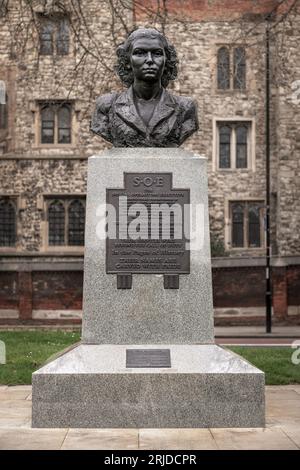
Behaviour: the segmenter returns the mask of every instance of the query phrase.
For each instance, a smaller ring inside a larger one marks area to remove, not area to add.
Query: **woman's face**
[[[164,70],[166,59],[165,51],[162,43],[159,38],[143,37],[145,38],[138,38],[133,41],[130,51],[130,62],[135,80],[136,79],[148,82],[155,82],[160,81]]]

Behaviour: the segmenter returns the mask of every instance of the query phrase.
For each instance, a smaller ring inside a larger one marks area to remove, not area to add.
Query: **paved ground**
[[[222,327],[218,326],[215,327],[215,336],[221,338],[225,337],[248,338],[254,337],[259,338],[289,338],[300,339],[300,325],[291,325],[289,326],[273,326],[271,333],[266,333],[266,329],[265,326],[226,326]]]
[[[264,326],[236,327],[215,327],[215,339],[217,344],[230,345],[245,345],[252,346],[250,345],[269,346],[289,346],[296,340],[298,340],[300,345],[300,326],[296,325],[291,326],[274,326],[271,333],[266,333],[266,330]]]
[[[0,449],[124,449],[133,450],[138,449],[157,450],[186,449],[184,450],[203,449],[300,449],[300,385],[291,385],[287,386],[266,386],[267,422],[266,428],[250,429],[122,429],[31,429],[31,386],[18,386],[14,387],[0,386]]]

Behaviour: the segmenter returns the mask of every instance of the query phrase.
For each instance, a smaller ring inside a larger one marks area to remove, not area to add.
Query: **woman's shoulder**
[[[109,93],[99,96],[96,100],[96,108],[103,113],[107,113],[110,109],[113,103],[118,97],[121,94],[117,92],[111,92],[113,93]]]
[[[190,111],[195,110],[195,112],[197,108],[197,104],[196,102],[193,98],[186,96],[180,95],[176,95],[169,92],[168,93],[169,95],[173,102],[174,102],[181,108],[185,111]]]

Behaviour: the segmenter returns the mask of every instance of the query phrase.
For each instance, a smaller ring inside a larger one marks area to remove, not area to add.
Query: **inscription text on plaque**
[[[116,225],[115,238],[107,237],[106,248],[106,273],[111,274],[116,274],[124,277],[118,281],[118,288],[131,288],[131,278],[126,280],[125,275],[152,273],[167,275],[164,284],[165,288],[179,288],[178,274],[190,274],[190,252],[186,248],[187,239],[186,235],[188,224],[185,207],[189,207],[190,197],[190,189],[178,189],[172,187],[172,173],[124,173],[124,189],[107,189],[106,202],[114,207],[116,216]],[[133,237],[131,229],[132,224],[135,229]]]

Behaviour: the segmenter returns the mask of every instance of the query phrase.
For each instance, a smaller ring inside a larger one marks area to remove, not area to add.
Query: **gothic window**
[[[57,15],[52,18],[50,18],[43,16],[40,17],[40,55],[51,55],[55,54],[60,55],[68,55],[69,53],[70,36],[69,33],[69,22],[67,17]]]
[[[246,88],[246,53],[244,47],[223,46],[218,49],[217,56],[217,88],[220,90],[242,90]]]
[[[232,247],[243,247],[244,245],[244,205],[239,203],[235,203],[233,204],[232,205]]]
[[[69,24],[67,18],[61,18],[57,25],[56,44],[56,50],[58,55],[68,55],[69,51]]]
[[[229,51],[227,47],[221,47],[218,51],[218,65],[217,69],[218,73],[218,88],[221,89],[229,89],[230,85],[230,58]]]
[[[247,168],[247,149],[248,131],[248,127],[247,125],[237,124],[235,128],[236,140],[236,153],[235,151],[236,159],[236,168]]]
[[[68,237],[69,245],[76,246],[84,245],[84,236],[85,214],[85,208],[82,201],[77,199],[72,201],[69,206],[68,211]]]
[[[74,198],[68,197],[52,199],[47,198],[48,224],[48,246],[84,246],[85,213],[85,199],[81,197]]]
[[[4,100],[0,100],[0,129],[7,129],[8,127],[8,97],[7,93],[4,92],[3,94],[5,99]]]
[[[241,122],[235,121],[229,121],[221,122],[221,121],[217,123],[218,137],[218,169],[233,169],[250,168],[250,157],[251,135],[252,127],[251,122],[245,121]]]
[[[58,138],[58,143],[62,144],[65,143],[70,143],[71,141],[71,113],[70,106],[66,105],[65,105],[58,107],[57,114]]]
[[[14,201],[7,198],[0,198],[0,247],[12,247],[16,245],[16,205]]]
[[[219,129],[219,162],[220,168],[230,168],[231,164],[231,151],[230,147],[231,139],[231,127],[226,125],[222,125]]]
[[[40,107],[40,120],[41,126],[40,142],[43,144],[71,144],[71,121],[72,115],[70,103],[49,102],[47,103],[42,103]]]
[[[53,107],[50,106],[52,105],[47,105],[42,108],[41,113],[41,143],[54,143],[54,137],[55,119],[55,115]]]
[[[264,216],[263,201],[236,201],[230,204],[231,235],[231,244],[232,248],[259,248],[263,246],[264,232],[263,234],[264,226]]]
[[[236,89],[245,89],[246,87],[246,62],[245,49],[242,47],[236,47],[238,48],[234,48],[233,55],[234,70],[233,83],[233,88]]]
[[[43,55],[52,55],[53,53],[53,35],[54,31],[53,24],[50,20],[46,20],[42,22],[40,32],[40,54]]]

